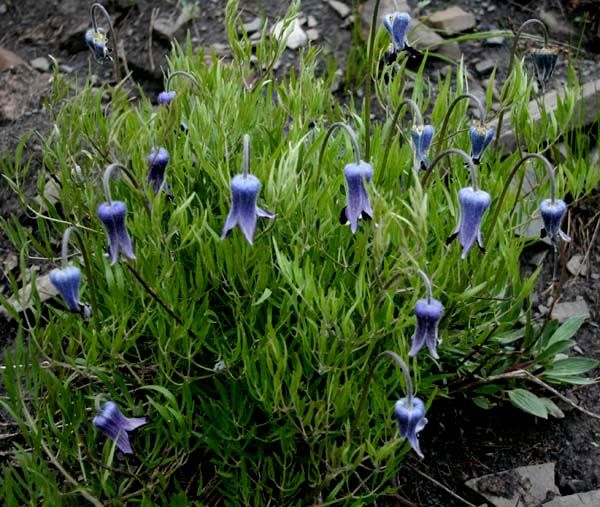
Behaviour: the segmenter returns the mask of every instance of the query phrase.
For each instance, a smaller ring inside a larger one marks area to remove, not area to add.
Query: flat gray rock
[[[8,301],[18,313],[20,313],[32,307],[35,302],[33,295],[34,289],[34,284],[30,283],[19,291],[18,295],[13,295]],[[58,294],[58,292],[54,287],[50,281],[49,274],[47,274],[35,278],[35,289],[39,295],[40,300],[43,302]],[[11,316],[7,310],[2,306],[0,309],[0,313],[7,317]]]
[[[559,322],[563,322],[571,317],[578,316],[584,317],[586,319],[590,319],[591,315],[589,307],[582,296],[577,296],[576,300],[571,302],[560,302],[555,305],[552,312],[552,319],[558,320]]]
[[[559,497],[543,504],[543,507],[596,507],[600,506],[600,490],[596,490],[589,492],[576,494],[563,497]]]
[[[476,25],[475,17],[472,13],[468,12],[457,6],[453,6],[443,10],[435,12],[429,16],[426,22],[430,26],[441,31],[447,35],[455,35],[465,31],[473,29]]]

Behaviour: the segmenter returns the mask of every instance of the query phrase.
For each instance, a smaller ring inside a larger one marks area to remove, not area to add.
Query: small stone
[[[484,44],[487,46],[500,46],[504,45],[505,41],[505,37],[499,36],[494,36],[486,39],[485,38]]]
[[[305,45],[308,41],[308,37],[306,33],[302,28],[297,18],[294,22],[290,24],[284,32],[284,25],[283,21],[276,23],[271,30],[272,35],[278,40],[286,40],[286,44],[289,49],[295,50]]]
[[[306,30],[306,34],[308,38],[308,40],[313,41],[315,41],[319,39],[320,35],[319,31],[313,28]]]
[[[543,507],[597,507],[600,503],[600,490],[596,490],[587,492],[555,498],[552,500],[543,504]]]
[[[582,296],[577,296],[576,300],[571,302],[564,302],[558,303],[554,306],[551,317],[555,320],[562,322],[566,321],[569,317],[579,316],[584,317],[586,320],[591,318],[590,310],[585,300]]]
[[[0,4],[0,15],[6,14],[8,10],[7,5],[3,3],[4,4]]]
[[[496,10],[496,6],[492,4],[487,7],[487,12],[490,13],[494,12]]]
[[[347,5],[339,1],[335,0],[329,0],[328,2],[331,8],[335,10],[342,18],[345,18],[350,15],[351,11],[351,8]]]
[[[434,12],[426,21],[429,26],[440,30],[447,35],[454,35],[474,28],[476,24],[475,18],[473,14],[465,11],[459,7],[453,6],[441,11]]]
[[[36,303],[33,296],[34,288],[34,284],[30,283],[18,291],[19,292],[17,296],[14,295],[7,301],[18,313],[20,313],[32,307]],[[58,293],[50,281],[49,274],[47,274],[40,277],[36,277],[35,282],[35,290],[39,295],[40,301],[43,302],[58,294]],[[3,305],[0,309],[0,313],[6,317],[10,317],[11,315]]]
[[[491,59],[479,60],[475,65],[475,69],[477,73],[481,76],[486,76],[490,75],[494,68],[497,62]]]
[[[409,42],[416,48],[422,51],[429,50],[440,54],[454,60],[459,60],[462,54],[459,44],[455,41],[451,42],[446,41],[429,27],[412,17],[409,27]]]
[[[584,256],[580,254],[576,254],[568,261],[567,266],[568,271],[574,276],[586,276],[588,271],[587,267],[587,263],[583,264]]]
[[[538,266],[542,264],[546,257],[548,253],[548,249],[547,251],[546,249],[532,255],[528,261],[529,264],[533,266]]]
[[[310,15],[309,15],[307,19],[307,24],[308,28],[314,28],[319,25],[317,20],[314,16]]]
[[[48,59],[44,57],[39,57],[30,61],[30,65],[35,69],[42,72],[46,72],[50,71],[50,63]]]
[[[54,205],[59,201],[61,188],[57,183],[54,178],[49,177],[44,184],[43,195],[39,195],[34,197],[33,199],[43,211],[47,211],[47,204]]]
[[[250,35],[261,30],[264,25],[264,21],[263,19],[259,17],[255,17],[252,21],[243,24],[243,29]]]
[[[66,74],[70,74],[74,72],[74,67],[68,65],[62,64],[60,64],[59,67],[59,71]]]

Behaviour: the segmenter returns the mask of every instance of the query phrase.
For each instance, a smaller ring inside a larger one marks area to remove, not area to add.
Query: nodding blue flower
[[[412,337],[412,342],[409,354],[412,357],[418,354],[422,347],[426,345],[432,357],[439,359],[437,351],[437,346],[442,342],[438,338],[438,324],[444,312],[444,308],[440,301],[432,298],[430,299],[419,299],[414,306],[414,310],[417,321],[414,335]]]
[[[157,101],[159,105],[167,105],[169,104],[175,99],[176,93],[175,91],[163,91],[159,93],[157,97]]]
[[[411,130],[411,136],[414,146],[416,158],[419,161],[421,169],[426,169],[429,165],[428,152],[431,146],[435,130],[433,126],[429,125],[414,125]]]
[[[347,164],[344,169],[344,174],[347,185],[347,204],[342,210],[340,216],[340,222],[343,224],[350,224],[351,232],[355,233],[358,227],[358,219],[371,220],[373,216],[373,212],[368,194],[364,184],[371,181],[373,174],[373,167],[366,162]]]
[[[125,203],[120,201],[103,202],[97,209],[98,216],[103,223],[107,232],[109,243],[109,252],[113,264],[118,263],[119,253],[122,251],[125,256],[130,259],[135,259],[131,239],[128,233],[125,222],[126,218],[127,210]]]
[[[545,232],[549,237],[554,245],[558,245],[559,239],[569,243],[572,239],[560,229],[561,224],[567,210],[567,205],[563,200],[557,199],[545,199],[540,204],[540,211],[544,225]]]
[[[116,442],[117,448],[125,454],[134,454],[131,447],[128,432],[132,431],[141,426],[145,425],[148,421],[146,417],[132,418],[125,417],[114,402],[108,400],[101,408],[98,414],[92,420],[93,424],[112,440]]]
[[[60,269],[54,269],[50,272],[49,277],[52,284],[58,291],[68,308],[73,312],[82,314],[86,318],[91,315],[91,310],[89,306],[81,303],[79,300],[79,290],[81,279],[81,273],[80,269],[74,266],[70,266]]]
[[[447,239],[447,244],[454,240],[457,236],[463,248],[461,258],[465,259],[468,253],[476,242],[481,250],[485,251],[483,244],[481,229],[481,222],[484,215],[491,203],[491,199],[490,194],[482,190],[475,190],[471,187],[467,187],[460,190],[458,195],[460,206],[460,218],[458,226],[454,233]]]
[[[420,448],[418,437],[418,433],[423,430],[427,422],[425,415],[425,406],[422,400],[416,397],[409,398],[408,397],[399,399],[395,404],[394,409],[394,418],[397,423],[399,432],[402,437],[408,440],[409,444],[419,457],[423,458],[424,456]]]
[[[251,174],[238,174],[231,180],[232,208],[226,220],[222,233],[221,238],[225,239],[230,231],[236,226],[239,226],[242,232],[249,243],[253,245],[254,234],[256,229],[257,217],[273,219],[275,215],[257,206],[257,200],[261,188],[261,184],[257,177]]]
[[[85,39],[86,43],[94,55],[97,61],[102,62],[108,60],[112,60],[111,54],[111,49],[108,45],[108,41],[105,29],[99,27],[97,30],[90,28],[85,33]]]
[[[534,65],[536,78],[539,86],[543,91],[547,82],[550,80],[556,65],[558,57],[558,49],[545,46],[538,50],[534,51]]]
[[[166,149],[161,147],[157,148],[153,148],[148,157],[148,163],[149,169],[147,179],[148,184],[153,184],[153,190],[156,195],[158,193],[164,181],[165,170],[169,161],[169,154]],[[168,191],[168,188],[165,184],[165,190]]]
[[[411,17],[408,13],[402,13],[397,12],[384,17],[384,25],[391,37],[395,51],[400,51],[409,46],[407,35]]]
[[[477,126],[471,126],[469,130],[469,134],[471,145],[471,156],[474,163],[479,164],[484,151],[492,140],[495,134],[495,129],[486,127],[485,125],[481,125]]]

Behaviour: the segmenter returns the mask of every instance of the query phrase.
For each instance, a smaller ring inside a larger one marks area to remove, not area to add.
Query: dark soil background
[[[458,399],[450,402],[437,402],[428,416],[429,424],[421,434],[421,444],[427,458],[421,461],[410,455],[406,465],[398,474],[398,496],[382,502],[387,505],[451,506],[464,504],[450,495],[440,484],[478,505],[482,502],[462,485],[467,479],[524,465],[548,462],[556,463],[556,482],[563,494],[600,489],[600,423],[559,402],[566,415],[564,419],[543,421],[507,406],[484,412],[466,400]],[[0,48],[13,52],[24,61],[8,71],[0,51],[0,152],[10,155],[21,137],[34,130],[44,135],[51,127],[50,115],[43,110],[43,99],[50,89],[52,72],[30,66],[34,59],[51,55],[57,60],[61,72],[69,76],[74,86],[79,86],[89,78],[98,83],[112,79],[112,65],[101,66],[92,60],[82,37],[89,24],[89,1],[0,0]],[[561,61],[576,57],[581,83],[600,76],[598,21],[600,17],[600,2],[587,0],[507,1],[478,0],[420,2],[424,7],[418,11],[416,0],[409,0],[414,16],[423,16],[452,4],[474,13],[477,21],[476,30],[515,29],[529,17],[541,15],[549,26],[552,38],[561,44]],[[176,19],[181,9],[176,1],[113,0],[103,3],[113,17],[133,79],[153,98],[163,87],[162,69],[166,69],[170,42],[154,34],[151,42],[153,67],[149,47],[151,17]],[[576,337],[579,354],[600,359],[600,241],[592,234],[599,222],[600,194],[572,208],[570,217],[572,241],[564,255],[565,261],[575,254],[589,254],[589,268],[586,276],[574,277],[563,269],[562,301],[572,301],[581,295],[589,306],[591,317]],[[326,55],[333,54],[343,68],[352,37],[351,21],[344,19],[324,0],[302,0],[303,15],[315,17],[318,36],[316,42]],[[198,16],[174,34],[181,43],[189,32],[194,47],[208,47],[220,54],[228,52],[223,28],[225,0],[198,0]],[[507,39],[503,45],[490,47],[479,41],[460,44],[468,65],[484,56],[499,62],[508,62],[511,41]],[[241,0],[242,17],[247,23],[258,16],[272,19],[284,13],[289,2],[274,0]],[[600,385],[564,390],[570,398],[591,411],[600,413]],[[15,254],[4,233],[0,231],[1,292],[9,291],[5,272],[16,273]],[[0,184],[0,214],[26,221],[17,201],[5,184]],[[41,143],[34,135],[29,139],[26,152],[33,165],[32,178],[28,185],[28,194],[36,194],[35,173],[41,166]],[[9,345],[16,326],[0,316],[0,346]],[[540,282],[538,300],[540,305],[548,305],[545,290],[550,282],[552,268],[548,264]],[[294,63],[299,52],[287,51],[282,63],[282,71]],[[556,70],[555,85],[559,87],[566,73],[563,62]],[[341,83],[340,96],[351,91],[354,83]],[[445,65],[441,62],[430,66],[431,76]],[[498,76],[503,77],[505,66],[499,69]],[[600,376],[599,368],[591,375]]]

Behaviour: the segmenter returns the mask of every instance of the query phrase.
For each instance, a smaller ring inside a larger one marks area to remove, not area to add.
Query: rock
[[[0,15],[3,15],[7,13],[8,9],[6,5],[6,4],[2,3],[4,4],[0,4]]]
[[[475,16],[471,13],[465,11],[459,7],[453,6],[441,11],[434,12],[426,21],[428,25],[441,31],[447,35],[455,35],[465,31],[473,29],[476,25]]]
[[[48,77],[38,73],[27,67],[20,66],[8,71],[0,73],[0,120],[8,120],[12,121],[17,119],[31,111],[37,109],[44,94],[49,86]]]
[[[68,65],[62,64],[60,64],[59,67],[59,71],[66,74],[70,74],[74,72],[74,67]]]
[[[347,5],[337,0],[329,0],[328,3],[332,9],[336,11],[342,18],[345,18],[350,15],[351,11],[351,8]]]
[[[543,250],[534,254],[528,259],[528,263],[533,266],[538,266],[542,264],[546,257],[548,253],[548,250]]]
[[[302,28],[298,20],[296,19],[289,25],[284,32],[284,25],[283,21],[280,21],[274,25],[271,31],[273,37],[280,41],[285,40],[288,48],[294,50],[306,45],[308,41],[308,37]]]
[[[542,504],[543,507],[597,507],[600,503],[600,490],[593,491],[555,498],[548,502]]]
[[[554,33],[559,33],[565,35],[573,35],[575,32],[572,26],[564,16],[550,10],[546,8],[539,10],[538,17],[547,25],[549,32]]]
[[[571,257],[567,264],[567,270],[574,276],[586,276],[588,271],[587,261],[584,265],[583,262],[584,256],[580,254],[576,254]]]
[[[307,24],[308,28],[314,28],[319,25],[317,20],[314,16],[310,15],[309,15],[307,19]]]
[[[556,304],[553,309],[551,317],[552,319],[557,320],[561,323],[574,316],[583,316],[586,320],[591,318],[591,314],[589,308],[585,300],[582,296],[577,296],[575,301],[569,302],[561,302]]]
[[[22,65],[26,65],[26,62],[13,52],[6,49],[0,47],[0,73],[8,69]]]
[[[504,45],[505,41],[505,37],[499,36],[493,36],[495,37],[490,37],[485,40],[484,43],[487,46],[500,46]]]
[[[59,201],[61,188],[53,177],[48,177],[44,185],[43,195],[38,195],[33,198],[34,202],[39,206],[42,211],[47,211],[47,204],[54,205]]]
[[[154,20],[153,30],[158,36],[167,41],[170,41],[174,36],[176,32],[190,21],[196,16],[197,12],[195,4],[190,4],[191,8],[183,8],[175,21],[170,18],[161,17]]]
[[[409,34],[408,38],[411,44],[416,48],[424,52],[428,50],[432,52],[436,52],[444,56],[454,60],[459,60],[462,54],[458,42],[446,42],[441,36],[436,33],[428,26],[413,18],[409,26]]]
[[[252,21],[243,24],[243,28],[247,33],[249,35],[254,34],[252,33],[258,32],[263,29],[264,24],[264,20],[263,19],[259,17],[255,17]]]
[[[30,65],[35,69],[42,72],[49,72],[51,67],[50,61],[47,58],[43,57],[39,57],[30,61]]]
[[[378,23],[381,25],[385,16],[398,12],[405,12],[410,14],[411,10],[407,0],[380,0]],[[369,0],[361,5],[360,3],[359,10],[361,21],[361,32],[365,38],[368,37],[370,29],[374,8],[375,0]]]
[[[59,294],[50,281],[49,274],[47,274],[40,277],[36,277],[35,281],[35,285],[31,282],[20,290],[17,296],[14,295],[8,299],[8,303],[19,313],[20,313],[32,307],[35,303],[33,295],[34,289],[39,295],[41,302],[45,302],[52,297]],[[3,305],[0,309],[0,313],[6,317],[11,317],[11,315]]]
[[[319,39],[320,35],[319,31],[313,28],[306,30],[306,34],[308,38],[308,40],[313,41],[315,41]]]
[[[479,60],[475,65],[475,69],[477,73],[481,76],[489,76],[493,70],[496,64],[494,60],[491,59]]]
[[[560,494],[555,482],[555,466],[553,462],[544,464],[520,467],[515,469],[485,476],[467,481],[465,485],[484,496],[494,507],[514,507],[518,505],[522,507],[539,507],[545,501]]]

